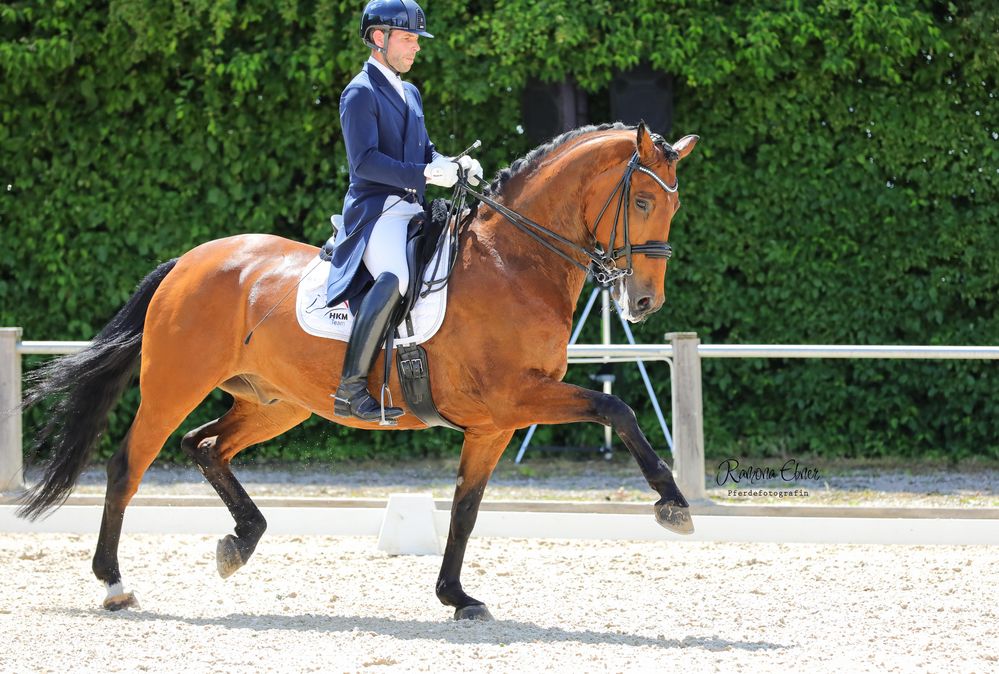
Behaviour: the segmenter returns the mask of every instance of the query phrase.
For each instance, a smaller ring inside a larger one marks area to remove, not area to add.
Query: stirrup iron
[[[380,397],[381,413],[381,417],[379,422],[379,426],[396,426],[398,423],[396,419],[387,419],[385,416],[385,408],[386,410],[385,398],[387,393],[389,407],[394,407],[391,391],[387,385],[383,383],[381,387]]]

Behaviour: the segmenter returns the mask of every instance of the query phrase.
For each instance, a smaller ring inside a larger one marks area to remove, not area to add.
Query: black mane
[[[495,179],[482,192],[487,195],[496,195],[509,180],[523,171],[536,167],[544,157],[567,142],[587,133],[608,130],[635,130],[638,126],[626,125],[620,122],[595,125],[588,125],[574,129],[557,136],[547,143],[536,147],[523,157],[515,161],[508,167],[499,171]],[[664,153],[667,160],[677,161],[680,157],[667,141],[660,135],[653,133],[652,138],[654,142]]]

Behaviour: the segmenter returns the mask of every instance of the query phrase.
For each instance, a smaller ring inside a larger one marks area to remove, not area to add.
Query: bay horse
[[[625,317],[635,323],[663,306],[670,222],[679,207],[676,167],[699,139],[689,135],[672,145],[645,128],[618,124],[585,127],[563,134],[502,171],[483,194],[490,197],[460,237],[444,323],[427,344],[432,390],[442,416],[465,429],[444,555],[435,593],[442,603],[455,609],[454,619],[492,619],[486,605],[468,595],[459,580],[464,554],[489,477],[515,431],[533,425],[587,421],[613,426],[660,499],[653,505],[657,522],[676,533],[693,531],[688,505],[665,461],[661,460],[639,428],[633,410],[615,396],[563,383],[573,313],[591,262],[600,259]],[[30,377],[25,407],[53,395],[57,401],[35,444],[52,446],[42,480],[24,495],[20,515],[33,518],[65,502],[105,428],[108,414],[139,367],[140,405],[125,439],[107,464],[107,491],[92,571],[108,588],[104,608],[114,610],[134,605],[134,594],[124,591],[117,553],[125,509],[167,438],[215,388],[231,394],[233,405],[223,416],[185,434],[181,445],[222,499],[235,521],[234,532],[217,542],[217,571],[226,578],[247,562],[266,528],[265,519],[232,472],[229,461],[243,449],[279,436],[314,414],[349,426],[378,431],[378,424],[334,417],[331,393],[336,390],[346,344],[313,336],[299,328],[293,301],[283,301],[317,253],[316,247],[270,235],[249,234],[210,241],[156,268],[86,350],[50,362]],[[544,244],[512,226],[505,209],[544,226],[553,238]],[[415,430],[426,426],[407,413],[394,429]],[[389,387],[396,402],[404,400],[395,374]],[[613,221],[602,214],[618,193]],[[382,380],[381,361],[370,374],[370,384]],[[247,344],[243,338],[273,308]]]

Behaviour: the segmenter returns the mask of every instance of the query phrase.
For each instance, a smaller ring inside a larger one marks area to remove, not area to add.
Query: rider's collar
[[[403,82],[400,74],[380,62],[371,55],[368,60],[368,63],[372,64],[384,75],[391,85],[400,95],[405,101],[405,94],[403,86]]]

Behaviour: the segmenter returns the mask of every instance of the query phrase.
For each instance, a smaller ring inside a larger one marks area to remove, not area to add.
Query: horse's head
[[[630,263],[631,272],[620,276],[612,282],[611,293],[621,308],[623,316],[631,322],[637,322],[660,309],[665,300],[664,287],[666,267],[670,250],[667,244],[672,218],[680,206],[676,170],[677,163],[691,152],[699,138],[689,134],[670,146],[661,136],[650,134],[644,124],[639,124],[634,145],[623,143],[622,150],[627,150],[627,156],[618,157],[614,165],[596,175],[590,187],[590,198],[585,206],[587,222],[598,222],[593,233],[597,243],[616,259],[611,263],[619,270],[627,269]]]

